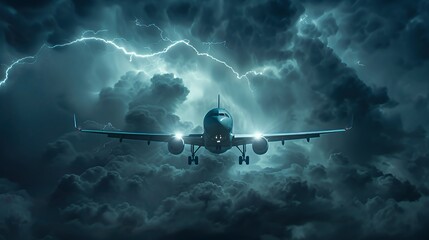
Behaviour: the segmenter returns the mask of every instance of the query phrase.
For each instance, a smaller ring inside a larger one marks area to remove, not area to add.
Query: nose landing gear
[[[238,150],[242,153],[242,156],[239,156],[239,165],[242,165],[243,161],[247,164],[245,165],[249,165],[249,156],[246,156],[246,146],[245,143],[242,147],[242,149],[241,149],[237,146],[236,146]]]

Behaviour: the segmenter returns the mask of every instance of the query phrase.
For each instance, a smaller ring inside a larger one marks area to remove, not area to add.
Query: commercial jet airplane
[[[259,155],[265,154],[268,150],[268,142],[281,141],[283,145],[285,140],[306,139],[308,143],[311,138],[319,137],[323,134],[345,132],[351,129],[351,126],[346,128],[329,130],[313,131],[289,133],[257,134],[237,134],[233,133],[233,120],[231,114],[225,109],[220,107],[220,97],[218,94],[218,107],[211,110],[206,114],[203,121],[204,131],[202,134],[189,134],[187,135],[177,134],[133,132],[83,129],[77,126],[76,116],[74,114],[74,127],[81,132],[90,133],[104,134],[112,138],[119,138],[120,142],[124,139],[145,140],[149,145],[151,141],[156,142],[167,142],[168,150],[171,154],[177,155],[182,153],[186,144],[190,145],[191,156],[188,157],[188,164],[191,165],[193,161],[197,165],[199,161],[197,156],[195,155],[200,148],[204,147],[209,151],[216,154],[220,154],[225,152],[235,146],[241,153],[239,160],[240,166],[244,161],[248,166],[249,162],[249,156],[246,156],[246,145],[251,144],[254,152]]]

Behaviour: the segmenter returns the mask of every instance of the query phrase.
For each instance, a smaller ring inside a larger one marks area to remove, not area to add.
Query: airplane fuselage
[[[214,108],[207,113],[204,118],[203,124],[204,128],[204,132],[203,136],[204,138],[205,148],[209,151],[213,153],[219,154],[231,149],[233,136],[232,132],[233,124],[233,120],[231,114],[226,110],[222,108]]]

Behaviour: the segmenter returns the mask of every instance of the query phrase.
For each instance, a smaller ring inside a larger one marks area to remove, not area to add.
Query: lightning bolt
[[[164,31],[159,27],[155,24],[144,24],[139,21],[141,20],[136,19],[135,21],[135,25],[141,27],[149,28],[151,27],[155,28],[160,32],[160,36],[163,41],[167,41],[173,43],[173,41],[169,39],[170,38],[164,36]]]
[[[27,60],[32,59],[36,59],[37,55],[37,54],[34,56],[28,56],[21,58],[17,60],[7,67],[6,71],[5,72],[5,78],[1,81],[0,82],[0,86],[1,86],[7,81],[9,74],[9,73],[15,66],[15,65],[19,64],[28,63]]]
[[[226,41],[223,41],[219,42],[202,42],[203,45],[208,45],[208,48],[207,53],[209,53],[211,49],[211,46],[214,45],[223,45],[225,48],[226,44]]]
[[[163,35],[164,31],[160,28],[154,24],[147,24],[149,25],[142,24],[136,19],[136,25],[143,27],[153,27],[157,28],[163,41],[167,41],[172,43],[160,51],[147,54],[143,54],[128,50],[126,47],[120,45],[115,42],[118,38],[111,40],[96,36],[98,33],[108,31],[106,30],[94,31],[90,30],[84,31],[80,37],[72,41],[60,44],[50,46],[45,44],[41,46],[38,52],[33,56],[27,56],[19,59],[15,61],[10,65],[6,68],[4,79],[0,81],[0,87],[7,82],[10,72],[19,64],[29,64],[28,60],[36,61],[38,55],[46,48],[51,49],[61,48],[69,46],[80,43],[92,41],[96,42],[100,42],[110,46],[116,49],[124,54],[124,55],[129,56],[130,62],[134,58],[138,58],[143,59],[150,58],[161,55],[166,53],[173,48],[177,46],[182,45],[189,47],[198,56],[206,57],[222,65],[231,71],[236,77],[238,79],[246,78],[250,87],[249,79],[246,77],[251,74],[256,75],[262,74],[263,73],[252,70],[247,72],[243,74],[239,74],[235,69],[226,62],[215,57],[206,52],[200,52],[196,47],[191,44],[189,40],[184,39],[173,41],[167,37]],[[94,36],[84,36],[91,32]],[[222,42],[218,43],[210,43],[213,44],[222,44]]]

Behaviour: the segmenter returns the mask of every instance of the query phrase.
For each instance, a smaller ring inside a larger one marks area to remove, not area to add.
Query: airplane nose
[[[222,118],[224,117],[218,116],[214,116],[213,118],[212,116],[212,121],[211,121],[213,125],[218,126],[218,127],[222,126]]]
[[[226,118],[222,116],[214,116],[207,118],[206,127],[216,130],[215,129],[223,128],[225,123],[224,124],[225,120],[222,118]]]
[[[213,135],[214,134],[220,134],[222,131],[222,134],[226,134],[226,133],[231,131],[232,129],[232,120],[230,117],[219,115],[206,115],[204,119],[204,130],[208,133]]]
[[[222,123],[222,120],[226,117],[222,116],[216,116],[213,118],[215,118],[217,122]]]

